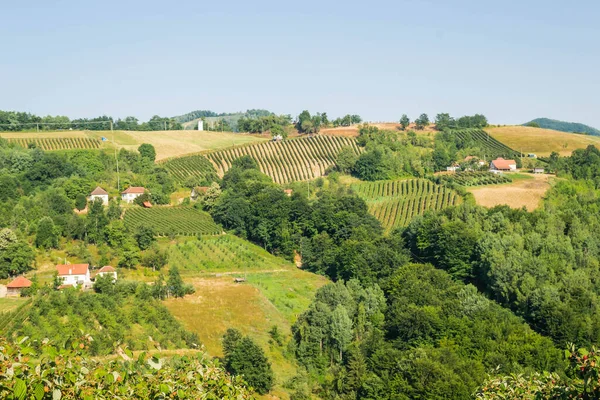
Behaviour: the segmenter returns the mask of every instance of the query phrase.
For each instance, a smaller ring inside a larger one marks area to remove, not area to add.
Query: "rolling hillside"
[[[600,148],[600,137],[562,132],[548,129],[537,128],[521,126],[505,126],[501,127],[489,127],[485,129],[492,137],[512,148],[526,153],[534,153],[540,156],[549,156],[551,152],[555,151],[564,156],[570,155],[573,150],[587,147],[588,145],[593,144]]]
[[[399,227],[407,226],[415,216],[422,215],[429,210],[437,210],[462,203],[462,199],[455,191],[431,181],[422,179],[408,179],[406,180],[382,181],[355,184],[351,186],[358,195],[366,201],[369,208],[369,212],[379,220],[387,232]]]
[[[308,180],[322,176],[329,167],[334,166],[337,155],[340,149],[345,146],[350,147],[358,154],[360,150],[354,139],[343,137],[319,136],[288,140],[281,142],[269,142],[232,148],[225,150],[210,152],[203,155],[194,155],[171,160],[164,163],[165,168],[171,172],[176,179],[183,181],[190,176],[198,176],[203,178],[212,173],[205,163],[198,160],[198,157],[206,157],[213,165],[219,176],[223,176],[226,171],[231,167],[233,160],[247,154],[257,161],[261,171],[272,178],[277,183],[284,183]]]
[[[525,126],[532,123],[539,125],[540,128],[554,130],[571,133],[578,133],[597,136],[600,136],[600,130],[584,124],[580,123],[569,122],[557,120],[546,118],[537,118],[527,123],[523,124]]]

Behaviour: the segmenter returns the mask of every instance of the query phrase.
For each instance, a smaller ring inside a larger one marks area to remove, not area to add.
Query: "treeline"
[[[271,252],[292,259],[296,253],[301,254],[303,268],[329,277],[338,283],[321,288],[307,311],[301,315],[293,328],[293,338],[289,348],[307,372],[286,383],[295,398],[306,398],[312,394],[326,399],[391,398],[468,398],[494,367],[505,374],[541,370],[558,371],[562,368],[561,354],[550,340],[532,331],[522,320],[478,292],[475,286],[463,284],[448,273],[424,264],[413,264],[401,230],[385,237],[379,222],[368,213],[365,202],[331,179],[327,189],[318,189],[310,199],[296,190],[290,198],[257,169],[253,160],[242,156],[225,175],[222,182],[223,192],[209,211],[226,228],[259,244]],[[447,248],[463,250],[463,242],[453,247],[454,241],[447,241]]]
[[[261,109],[250,109],[243,113],[242,112],[230,113],[225,112],[221,113],[217,113],[213,111],[207,110],[198,110],[174,117],[177,122],[183,123],[195,120],[195,119],[204,118],[222,117],[231,116],[242,114],[247,118],[257,118],[265,116],[273,115],[275,114],[267,110]]]
[[[0,111],[0,131],[33,131],[42,130],[46,131],[63,130],[111,130],[111,123],[114,130],[148,131],[169,130],[179,130],[183,129],[181,124],[172,118],[161,117],[157,115],[153,116],[149,121],[140,123],[137,118],[130,116],[123,119],[117,119],[107,116],[102,116],[94,118],[80,118],[72,120],[65,116],[46,116],[42,117],[29,113],[24,112],[4,111]]]
[[[457,119],[456,119],[447,113],[440,113],[436,115],[434,122],[436,129],[440,131],[447,129],[457,129],[480,128],[485,128],[488,124],[487,118],[484,115],[478,114],[471,116],[463,116]],[[430,119],[428,114],[424,113],[414,120],[415,128],[418,130],[422,130],[430,124]],[[405,114],[403,114],[399,121],[403,130],[407,129],[411,122],[410,118]]]
[[[290,115],[266,115],[268,116],[243,117],[238,120],[237,126],[239,131],[253,133],[261,133],[269,131],[274,135],[286,133],[286,128],[291,125],[291,121],[292,119]]]

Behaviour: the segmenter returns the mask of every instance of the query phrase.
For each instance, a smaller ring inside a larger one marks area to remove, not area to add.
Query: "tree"
[[[441,130],[455,127],[455,123],[454,118],[451,117],[450,114],[446,113],[441,113],[436,115],[435,121],[436,127],[437,130]]]
[[[401,124],[403,130],[407,130],[406,129],[409,125],[410,124],[410,120],[406,114],[403,114],[400,120],[400,124]]]
[[[156,151],[153,145],[145,143],[138,147],[138,151],[142,157],[150,161],[154,162],[156,157]]]
[[[118,262],[118,266],[124,268],[133,268],[139,263],[140,259],[140,253],[139,249],[136,245],[132,240],[126,240],[123,245],[120,258]]]
[[[162,269],[166,265],[168,261],[168,254],[166,251],[162,251],[158,248],[153,248],[142,255],[141,263],[142,265],[150,268],[154,271]]]
[[[156,240],[155,234],[154,230],[150,227],[145,225],[141,225],[137,227],[134,236],[138,245],[141,250],[145,250],[149,248]]]
[[[107,212],[107,216],[109,220],[113,220],[120,219],[122,213],[122,209],[116,201],[111,201],[110,200],[109,205]]]
[[[422,130],[423,129],[429,125],[429,118],[427,114],[423,113],[415,121],[416,129]]]
[[[259,393],[263,395],[269,392],[273,385],[273,372],[270,363],[261,348],[257,345],[248,337],[242,337],[241,333],[234,329],[228,329],[226,333],[223,337],[223,348],[225,367],[228,372],[235,376],[243,376],[245,381]]]
[[[352,340],[353,333],[352,326],[352,321],[348,315],[345,307],[339,304],[333,311],[331,319],[331,337],[336,344],[339,351],[339,360],[341,363],[343,353]]]
[[[358,159],[358,157],[355,152],[352,148],[348,146],[343,146],[340,150],[337,156],[336,161],[337,166],[340,171],[347,173],[353,169],[355,164]]]
[[[85,195],[80,193],[81,194],[77,194],[75,201],[75,206],[79,211],[84,210],[87,206],[87,199]]]
[[[271,136],[273,137],[280,136],[285,139],[286,137],[287,139],[288,135],[287,130],[286,130],[280,125],[274,125],[270,130]]]
[[[115,283],[114,277],[110,274],[106,274],[104,275],[100,275],[95,277],[93,288],[96,293],[110,294],[114,294],[115,290]]]
[[[37,247],[45,249],[58,247],[58,233],[57,229],[54,224],[53,220],[49,217],[43,217],[38,223],[36,234],[35,243]]]
[[[212,210],[222,193],[220,185],[216,182],[213,182],[204,194],[202,198],[202,205],[203,209],[210,212]]]
[[[172,266],[169,270],[169,277],[167,283],[167,289],[169,294],[174,297],[184,297],[186,293],[185,286],[183,281],[176,266]]]
[[[151,290],[152,297],[156,298],[157,299],[162,300],[166,299],[168,294],[167,287],[165,284],[163,275],[161,272],[157,278]]]

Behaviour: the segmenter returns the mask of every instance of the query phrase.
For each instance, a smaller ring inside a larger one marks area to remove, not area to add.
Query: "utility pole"
[[[119,166],[117,152],[117,148],[114,137],[113,123],[114,122],[110,121],[110,127],[112,135],[112,142],[113,142],[115,158],[116,162],[117,180],[117,186],[119,193],[120,191],[120,185]]]

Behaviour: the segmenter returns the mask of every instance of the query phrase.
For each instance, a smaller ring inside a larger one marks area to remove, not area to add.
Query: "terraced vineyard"
[[[500,157],[509,158],[519,158],[521,154],[495,139],[482,129],[464,129],[462,130],[453,130],[452,133],[456,135],[459,139],[468,144],[464,147],[476,147],[480,148],[482,152],[481,156],[484,156],[489,159]]]
[[[172,172],[173,176],[181,182],[190,176],[205,177],[209,176],[212,172],[199,158],[206,157],[212,164],[218,175],[222,176],[231,167],[233,160],[245,155],[249,155],[256,160],[261,171],[272,178],[277,183],[284,183],[314,179],[325,174],[326,169],[335,165],[335,160],[341,148],[346,146],[351,148],[359,155],[360,149],[353,138],[320,135],[312,137],[274,142],[270,141],[251,145],[236,147],[224,150],[198,155],[183,157],[165,162],[165,167]]]
[[[178,182],[182,183],[190,176],[203,178],[210,182],[217,180],[218,178],[216,171],[212,163],[203,155],[193,155],[176,158],[166,161],[163,165]]]
[[[468,187],[486,185],[508,183],[512,182],[511,178],[503,174],[496,174],[486,171],[466,171],[464,172],[459,172],[452,174],[442,175],[436,176],[436,182],[439,183],[457,183],[456,184]]]
[[[221,233],[221,229],[213,220],[209,214],[195,209],[191,207],[156,207],[148,209],[139,207],[135,207],[126,211],[124,217],[124,222],[129,229],[135,230],[137,226],[143,225],[148,226],[153,228],[157,234],[161,236],[176,235],[188,236],[201,234],[206,235],[213,235]]]
[[[407,226],[413,217],[424,214],[427,210],[437,210],[462,203],[462,198],[453,190],[425,179],[410,179],[406,180],[382,181],[356,184],[352,186],[356,193],[366,201],[369,208],[369,212],[377,218],[387,232],[399,227]]]
[[[294,265],[281,258],[275,256],[258,246],[232,235],[221,235],[217,236],[207,236],[197,240],[191,240],[169,247],[169,262],[171,266],[176,266],[181,270],[210,271],[235,271],[278,270],[282,268],[290,268]]]
[[[46,151],[59,150],[86,149],[95,149],[99,148],[101,143],[99,140],[91,138],[82,137],[80,138],[6,138],[10,143],[14,143],[22,147],[27,148],[31,144],[35,144],[35,146]]]

